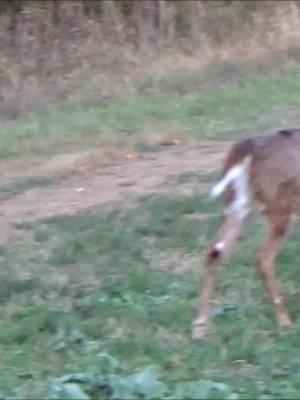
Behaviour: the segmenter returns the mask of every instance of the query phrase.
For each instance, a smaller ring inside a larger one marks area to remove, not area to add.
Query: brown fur
[[[269,233],[257,252],[257,270],[270,296],[278,322],[281,327],[290,325],[290,319],[279,290],[273,270],[273,264],[289,231],[293,216],[300,213],[300,129],[285,129],[269,135],[263,135],[249,138],[233,145],[224,161],[221,177],[223,177],[230,168],[241,163],[246,156],[252,157],[249,173],[249,184],[253,201],[262,207],[269,224]],[[216,271],[224,256],[228,256],[242,229],[243,219],[238,218],[231,212],[224,214],[216,236],[206,253],[205,260],[205,273],[202,291],[199,301],[198,315],[194,323],[193,338],[201,338],[206,334],[209,322],[209,304],[213,293]],[[235,199],[234,189],[230,184],[224,194],[226,207]],[[218,246],[221,242],[224,249],[218,250]]]

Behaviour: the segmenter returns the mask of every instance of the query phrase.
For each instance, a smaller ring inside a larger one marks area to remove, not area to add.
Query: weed
[[[298,303],[294,300],[297,295],[297,271],[292,264],[300,230],[296,229],[278,263],[278,272],[295,321],[294,325],[288,332],[278,334],[271,306],[253,268],[248,265],[263,227],[255,217],[240,241],[236,254],[220,270],[215,304],[213,308],[215,330],[210,340],[204,344],[191,342],[189,338],[190,325],[195,313],[199,286],[198,269],[193,264],[188,274],[179,270],[178,265],[188,255],[185,262],[199,256],[214,230],[217,222],[215,216],[199,220],[191,216],[220,210],[218,204],[208,198],[190,197],[149,196],[141,199],[136,207],[125,211],[117,205],[113,211],[57,217],[31,225],[30,231],[24,229],[24,238],[13,241],[1,253],[2,261],[0,311],[2,318],[0,349],[2,359],[0,391],[3,396],[29,398],[47,397],[52,398],[92,398],[96,397],[117,398],[196,398],[246,399],[250,397],[279,398],[284,397],[297,398],[299,390],[298,340],[300,325],[297,321]],[[66,273],[74,274],[80,269],[85,268],[84,277],[101,282],[100,286],[72,285],[65,279]],[[174,265],[167,270],[159,266],[164,263],[166,252],[171,260],[175,252]],[[30,250],[23,240],[31,231],[37,240]],[[26,276],[9,273],[13,264],[16,271],[28,270]]]
[[[31,176],[29,177],[19,178],[4,185],[0,186],[0,198],[5,198],[21,194],[28,190],[38,187],[43,187],[52,185],[58,183],[58,178],[43,176]]]
[[[151,93],[147,95],[133,95],[111,100],[105,107],[101,104],[91,107],[87,105],[61,104],[54,106],[43,113],[29,117],[3,123],[0,135],[0,156],[4,158],[38,153],[45,156],[58,151],[85,150],[96,145],[145,148],[151,134],[157,135],[175,137],[177,132],[184,136],[198,140],[209,139],[236,139],[254,132],[268,130],[273,127],[290,126],[299,124],[298,116],[300,76],[298,70],[291,68],[279,75],[264,76],[256,75],[243,79],[238,82],[232,81],[191,91],[187,93],[180,93],[174,89],[163,93]]]

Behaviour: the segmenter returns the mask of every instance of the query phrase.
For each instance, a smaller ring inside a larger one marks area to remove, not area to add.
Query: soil
[[[39,165],[14,170],[14,168],[6,169],[6,174],[2,174],[3,181],[29,176],[37,176],[37,171],[44,176],[52,176],[59,172],[62,177],[67,170],[65,177],[56,184],[50,186],[31,189],[21,194],[7,198],[0,205],[0,227],[2,234],[2,242],[7,238],[8,234],[15,224],[40,220],[57,215],[69,214],[75,214],[87,209],[103,204],[107,204],[120,200],[130,203],[134,197],[164,189],[164,184],[169,178],[186,173],[205,174],[218,170],[221,164],[225,152],[230,144],[225,142],[219,143],[214,141],[201,143],[193,146],[183,146],[165,147],[162,151],[150,154],[146,153],[139,155],[132,154],[124,156],[123,160],[112,165],[94,167],[88,164],[87,154],[65,155],[60,155],[52,160]]]

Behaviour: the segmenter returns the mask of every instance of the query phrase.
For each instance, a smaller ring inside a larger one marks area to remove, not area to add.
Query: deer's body
[[[270,135],[266,135],[249,138],[235,144],[231,149],[225,159],[221,176],[212,191],[214,197],[224,194],[225,209],[222,217],[222,221],[216,236],[205,255],[205,273],[203,286],[199,301],[199,308],[197,317],[194,323],[193,338],[200,338],[206,334],[209,322],[209,303],[213,293],[216,271],[223,258],[229,254],[240,233],[243,223],[251,208],[252,203],[257,203],[268,220],[269,226],[268,234],[257,252],[257,269],[270,296],[279,325],[283,327],[290,325],[290,318],[282,300],[273,270],[273,265],[276,257],[280,251],[294,216],[300,213],[300,128],[280,131]]]

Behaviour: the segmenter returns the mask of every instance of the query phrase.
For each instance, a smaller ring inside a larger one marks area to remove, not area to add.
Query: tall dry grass
[[[178,70],[197,71],[225,62],[235,65],[251,60],[263,59],[273,53],[281,52],[285,56],[290,52],[298,53],[300,38],[300,8],[298,1],[260,1],[142,0],[106,0],[100,1],[42,0],[5,3],[6,7],[1,4],[0,25],[0,115],[10,118],[22,112],[44,107],[53,102],[62,100],[83,101],[98,101],[102,98],[122,93],[130,93],[159,86],[160,82]]]

